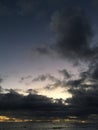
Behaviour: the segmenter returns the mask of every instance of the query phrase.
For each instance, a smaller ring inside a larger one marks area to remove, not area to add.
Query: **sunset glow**
[[[74,125],[74,121],[75,123],[84,125],[88,123],[98,122],[98,4],[97,0],[0,0],[0,122],[31,122],[35,123],[44,122],[63,123],[67,124],[67,122]],[[59,130],[63,127],[58,127]],[[23,129],[25,129],[25,125]],[[0,130],[4,128],[0,128]]]
[[[6,116],[0,116],[0,122],[30,122],[33,121],[29,119],[25,119],[13,118]]]

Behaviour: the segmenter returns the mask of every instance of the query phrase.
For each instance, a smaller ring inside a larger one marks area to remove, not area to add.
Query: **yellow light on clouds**
[[[39,94],[44,95],[51,98],[58,99],[63,98],[61,99],[66,99],[70,97],[71,97],[73,96],[69,93],[68,93],[67,89],[65,92],[65,89],[60,87],[57,88],[52,90],[49,90],[43,89],[39,91]]]
[[[0,116],[0,122],[29,122],[33,120],[25,119],[13,118],[11,118],[7,116]]]

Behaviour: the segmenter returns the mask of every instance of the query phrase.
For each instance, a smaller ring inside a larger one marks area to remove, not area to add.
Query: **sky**
[[[71,116],[75,116],[80,119],[89,119],[93,115],[98,116],[98,109],[97,111],[98,104],[98,4],[97,0],[32,0],[0,0],[0,61],[1,59],[0,66],[0,114],[4,116],[8,116],[14,118],[26,118],[30,119],[41,118],[41,119],[68,118]]]

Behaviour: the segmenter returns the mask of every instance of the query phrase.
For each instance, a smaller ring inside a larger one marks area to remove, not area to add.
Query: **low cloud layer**
[[[1,115],[5,110],[5,114],[8,114],[8,116],[17,117],[19,117],[24,118],[26,115],[26,118],[47,118],[45,119],[49,118],[64,117],[65,115],[65,106],[61,103],[63,102],[59,102],[59,98],[57,103],[53,103],[53,99],[51,98],[49,98],[45,96],[34,94],[30,94],[26,96],[21,95],[15,91],[13,90],[9,90],[11,91],[5,94],[0,94],[0,111]]]
[[[98,113],[98,109],[97,111],[98,105],[98,88],[97,71],[98,65],[97,63],[93,63],[93,64],[89,66],[88,70],[80,73],[79,77],[77,79],[73,79],[67,71],[67,70],[64,69],[59,71],[62,75],[63,73],[63,80],[59,80],[53,77],[54,76],[47,75],[45,76],[41,75],[34,79],[33,78],[33,82],[44,81],[48,79],[53,81],[53,84],[49,84],[43,89],[48,89],[53,90],[51,89],[58,87],[56,86],[62,87],[66,89],[66,87],[68,91],[72,96],[72,97],[65,99],[67,100],[61,99],[55,100],[51,98],[45,97],[47,96],[38,95],[36,90],[30,89],[29,88],[26,92],[30,95],[25,96],[21,95],[16,91],[11,89],[12,90],[7,91],[7,93],[3,93],[3,90],[0,94],[0,109],[1,113],[5,111],[7,112],[10,111],[10,115],[8,112],[8,115],[17,117],[17,115],[20,116],[17,113],[19,112],[21,116],[26,114],[26,117],[31,118],[32,118],[32,116],[36,118],[52,119],[55,118],[66,118],[69,116],[76,116],[81,119],[86,119],[91,115],[95,114],[96,116]],[[65,80],[66,75],[67,73],[67,77]],[[13,113],[14,111],[14,115]]]

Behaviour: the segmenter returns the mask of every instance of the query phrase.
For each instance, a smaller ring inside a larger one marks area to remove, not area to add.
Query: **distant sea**
[[[37,121],[37,123],[27,122],[23,123],[25,122],[20,123],[10,122],[2,122],[4,123],[0,123],[0,130],[98,130],[98,123],[92,123],[88,124],[90,123],[86,124],[88,123],[84,124],[86,123],[82,124],[70,123],[59,123],[45,122],[38,123]]]

